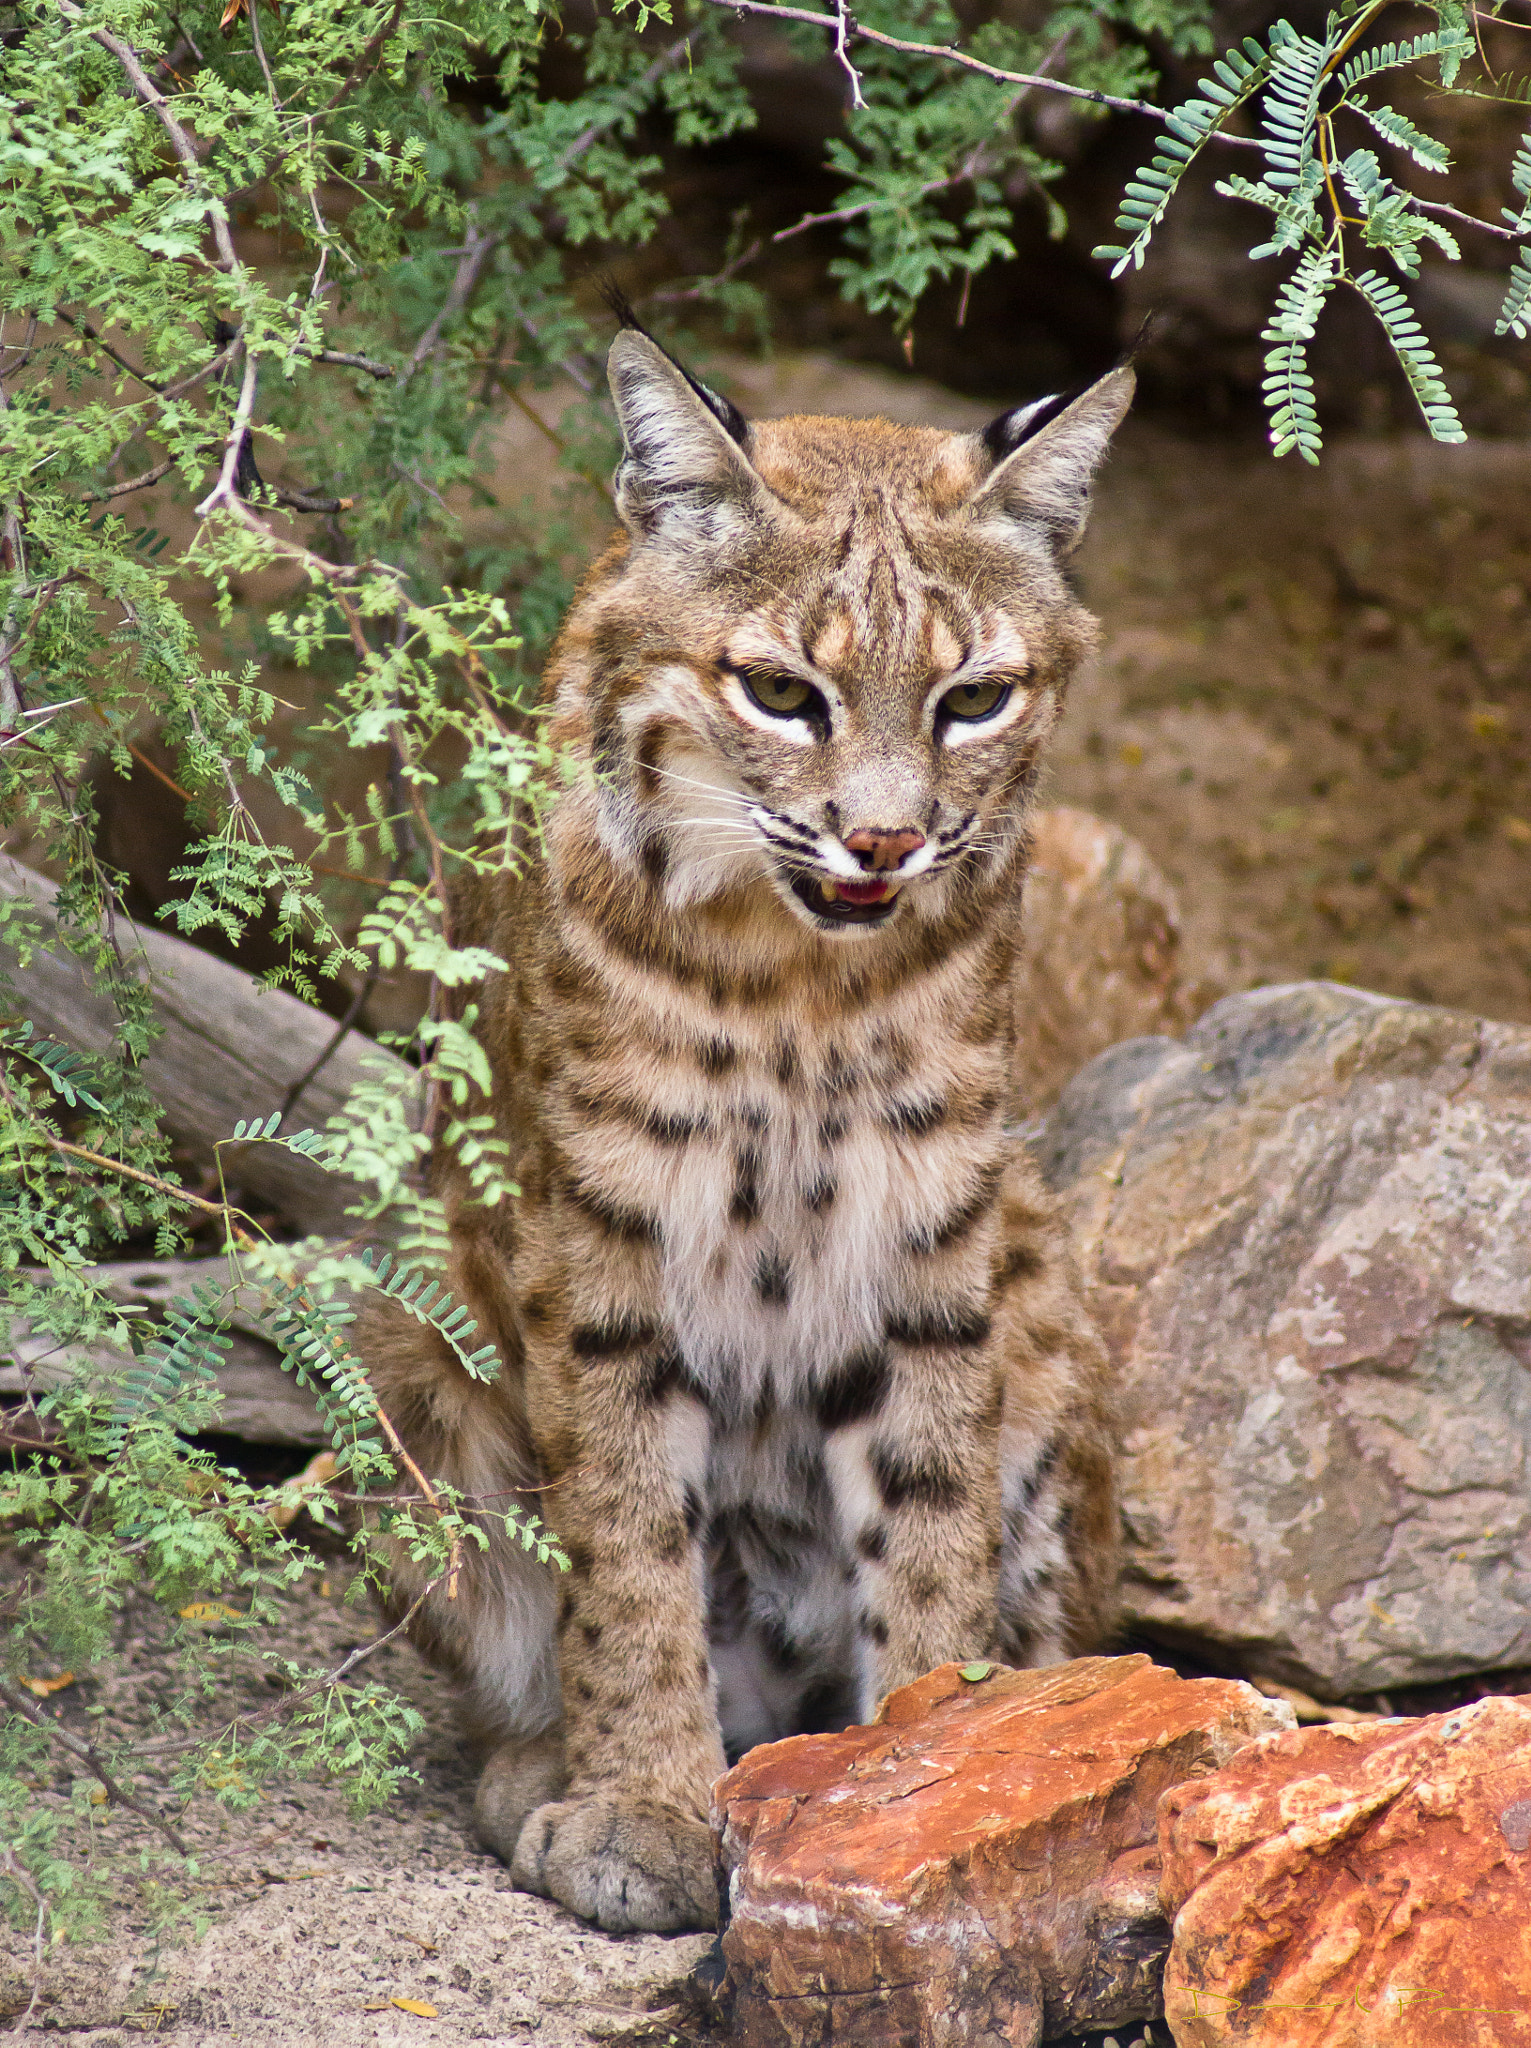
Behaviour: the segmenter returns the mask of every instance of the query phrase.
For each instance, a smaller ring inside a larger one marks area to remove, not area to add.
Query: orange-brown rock
[[[1249,1745],[1215,1775],[1169,1793],[1160,1811],[1164,1908],[1174,1916],[1173,1944],[1165,1978],[1165,2008],[1178,2048],[1219,2048],[1280,2042],[1282,2048],[1519,2048],[1531,2043],[1531,1699],[1489,1698],[1457,1711],[1418,1719],[1306,1729]]]
[[[861,2048],[1021,2048],[1084,2023],[1114,2024],[1155,2013],[1167,1930],[1157,1903],[1156,1805],[1165,1790],[1219,1766],[1258,1733],[1286,1724],[1288,1712],[1239,1682],[1179,1679],[1142,1656],[1086,1659],[1042,1672],[949,1664],[889,1696],[877,1724],[783,1741],[753,1750],[715,1787],[713,1819],[724,1913],[725,2002],[738,2048],[807,2048],[842,2043]]]

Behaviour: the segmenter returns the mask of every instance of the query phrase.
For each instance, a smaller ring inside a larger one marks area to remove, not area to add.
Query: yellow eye
[[[809,710],[818,699],[818,694],[811,685],[799,678],[783,672],[758,669],[746,669],[739,672],[746,692],[758,706],[772,715],[784,717],[798,716]]]
[[[947,692],[940,701],[939,710],[951,718],[971,721],[985,718],[1000,708],[1010,695],[1012,684],[1003,678],[989,678],[958,686]]]

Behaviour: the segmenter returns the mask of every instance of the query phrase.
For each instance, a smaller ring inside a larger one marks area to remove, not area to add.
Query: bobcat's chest
[[[1000,1141],[994,1079],[928,1030],[921,1036],[883,1021],[814,1045],[782,1029],[738,1029],[702,1042],[688,1060],[655,1055],[654,1039],[604,1068],[601,1101],[622,1104],[626,1119],[590,1119],[569,1133],[577,1169],[598,1178],[608,1199],[652,1217],[660,1250],[662,1308],[688,1368],[718,1411],[745,1419],[765,1399],[786,1407],[856,1356],[876,1349],[927,1282],[931,1250],[952,1212],[992,1175]]]

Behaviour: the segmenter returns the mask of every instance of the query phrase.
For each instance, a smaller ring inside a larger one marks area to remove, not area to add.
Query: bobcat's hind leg
[[[1068,1240],[1056,1210],[1019,1156],[1010,1163],[1001,1213],[996,1322],[1003,1332],[1008,1360],[1005,1410],[999,1442],[1003,1535],[995,1651],[1007,1664],[1037,1668],[1107,1647],[1115,1626],[1120,1539],[1115,1453],[1118,1425],[1114,1377],[1106,1350],[1091,1320]]]
[[[554,1568],[538,1563],[507,1530],[502,1513],[534,1477],[520,1409],[519,1372],[508,1367],[501,1379],[487,1385],[470,1380],[436,1334],[404,1321],[387,1303],[370,1306],[358,1332],[363,1355],[384,1407],[418,1464],[438,1481],[483,1504],[476,1517],[486,1541],[465,1543],[454,1598],[438,1585],[415,1613],[409,1632],[417,1649],[459,1686],[462,1717],[471,1741],[487,1753],[474,1802],[475,1829],[484,1845],[509,1865],[523,1822],[530,1811],[560,1796],[566,1779],[556,1650],[557,1587]],[[428,1581],[419,1564],[397,1551],[392,1558],[385,1610],[395,1622],[416,1603]],[[519,1495],[519,1504],[535,1513],[541,1498],[532,1492]]]

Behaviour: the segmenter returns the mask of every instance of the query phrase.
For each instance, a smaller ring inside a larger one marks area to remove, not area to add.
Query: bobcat
[[[714,1924],[706,1799],[727,1758],[760,1741],[867,1718],[886,1690],[952,1657],[1046,1664],[1089,1646],[1109,1620],[1116,1545],[1109,1382],[1057,1222],[1021,1150],[1002,1136],[1018,921],[1038,758],[1093,629],[1061,568],[1083,527],[1091,475],[1131,397],[1131,372],[1116,370],[1072,403],[1045,399],[967,434],[823,417],[749,422],[632,327],[614,341],[608,368],[626,449],[615,486],[624,529],[588,575],[548,665],[550,732],[588,770],[559,795],[529,871],[462,893],[455,934],[509,963],[484,986],[479,1026],[522,1199],[489,1210],[437,1164],[454,1236],[452,1284],[504,1358],[493,1385],[471,1382],[438,1339],[375,1322],[364,1340],[378,1392],[419,1462],[473,1495],[523,1498],[559,1533],[572,1565],[562,1579],[534,1565],[491,1521],[452,1601],[435,1591],[415,1623],[421,1648],[460,1682],[470,1723],[490,1748],[475,1804],[478,1831],[523,1885],[616,1932]],[[401,1609],[421,1585],[404,1561],[391,1596]]]

